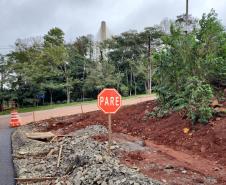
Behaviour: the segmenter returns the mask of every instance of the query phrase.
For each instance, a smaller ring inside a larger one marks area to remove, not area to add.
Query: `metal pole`
[[[111,153],[111,149],[112,135],[111,121],[111,114],[108,114],[108,136],[109,134],[108,143],[108,152],[110,156]]]
[[[186,0],[186,15],[188,18],[188,0]]]
[[[189,4],[188,0],[186,0],[186,33],[188,33],[188,7],[189,9],[188,5],[189,6],[188,2]]]

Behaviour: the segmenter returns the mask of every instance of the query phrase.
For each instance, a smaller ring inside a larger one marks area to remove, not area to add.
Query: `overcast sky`
[[[151,26],[160,22],[163,18],[167,17],[174,20],[176,16],[185,12],[185,4],[186,0],[0,0],[0,53],[3,53],[4,49],[14,44],[15,40],[18,38],[24,38],[28,37],[41,36],[45,34],[53,27],[60,27],[65,33],[66,42],[74,41],[77,36],[91,34],[96,35],[100,26],[100,21],[105,20],[111,33],[116,34],[132,29],[140,30],[147,26]],[[200,17],[205,12],[209,12],[211,8],[214,8],[217,12],[224,25],[226,25],[226,0],[190,0],[189,13],[196,17]]]

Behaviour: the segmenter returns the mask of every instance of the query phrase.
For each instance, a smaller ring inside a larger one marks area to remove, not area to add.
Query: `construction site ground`
[[[226,117],[219,117],[212,119],[208,125],[197,124],[192,126],[190,121],[186,117],[184,112],[173,113],[166,117],[160,119],[147,117],[147,113],[151,112],[156,105],[155,100],[122,107],[116,114],[112,116],[112,120],[113,140],[120,149],[114,148],[114,155],[119,159],[121,163],[131,168],[137,168],[140,172],[149,177],[165,184],[176,185],[183,184],[192,185],[203,184],[207,185],[212,184],[226,184],[226,124]],[[33,127],[35,131],[44,132],[50,131],[56,135],[69,135],[74,132],[92,125],[101,125],[107,127],[108,123],[107,115],[99,111],[94,111],[87,113],[55,118],[50,119],[33,123]],[[106,133],[94,135],[90,138],[101,143],[106,143],[109,136]],[[188,128],[188,132],[184,132],[184,128]]]

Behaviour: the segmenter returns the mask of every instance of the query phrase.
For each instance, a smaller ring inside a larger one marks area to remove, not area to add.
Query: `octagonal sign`
[[[121,106],[121,96],[116,89],[112,88],[105,88],[99,93],[98,98],[98,105],[99,109],[100,109],[105,113],[107,113],[112,114],[117,112]]]

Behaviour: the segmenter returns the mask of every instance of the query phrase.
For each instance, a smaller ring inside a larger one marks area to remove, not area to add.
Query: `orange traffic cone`
[[[17,127],[21,125],[21,121],[18,114],[16,110],[13,110],[11,113],[10,127]]]

